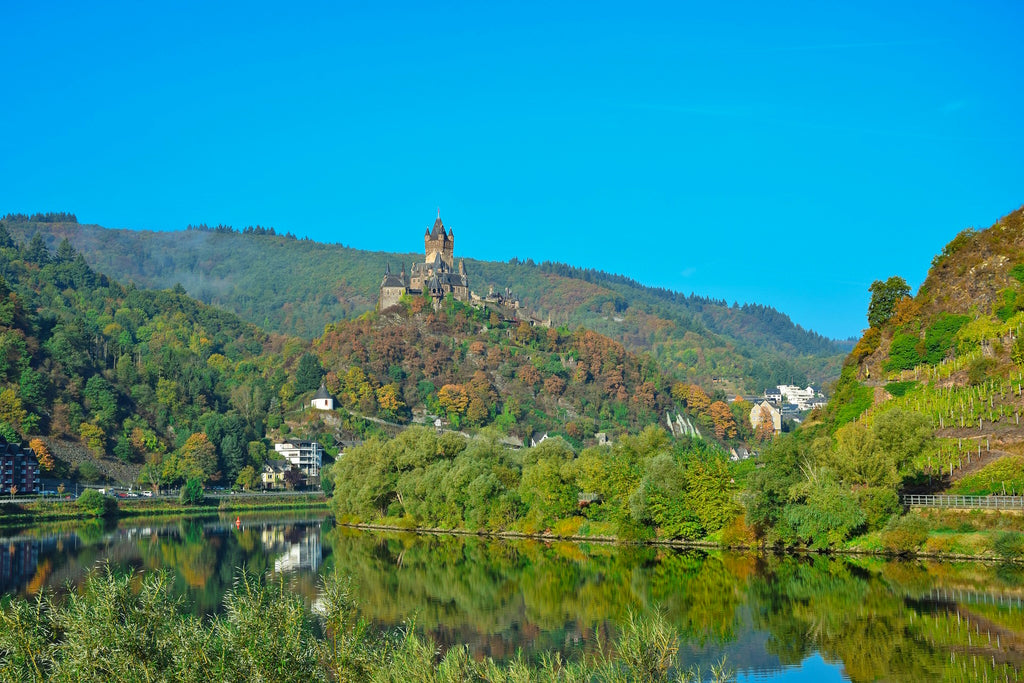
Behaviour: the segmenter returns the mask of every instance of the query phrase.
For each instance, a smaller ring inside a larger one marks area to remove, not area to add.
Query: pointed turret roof
[[[333,398],[326,388],[325,383],[322,383],[320,387],[314,396],[314,400],[321,399],[331,399]]]
[[[442,221],[438,215],[438,218],[436,219],[431,232],[431,237],[445,237],[445,229]]]
[[[405,287],[404,278],[404,273],[401,277],[392,273],[390,269],[390,264],[388,261],[385,274],[380,287]]]

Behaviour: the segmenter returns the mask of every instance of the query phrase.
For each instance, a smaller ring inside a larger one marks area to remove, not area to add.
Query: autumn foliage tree
[[[379,409],[385,416],[393,418],[397,417],[400,411],[405,407],[405,403],[401,400],[398,386],[392,383],[380,387],[376,392],[376,396]]]
[[[728,405],[721,401],[716,401],[710,404],[708,411],[713,423],[716,436],[720,439],[732,439],[737,436],[738,431],[735,419]]]
[[[686,404],[688,409],[692,412],[699,414],[704,414],[709,408],[711,404],[710,397],[698,385],[690,385],[687,392]]]
[[[217,458],[216,449],[205,433],[200,432],[190,435],[182,447],[168,456],[164,461],[164,480],[170,482],[193,479],[205,484],[217,471]]]
[[[430,413],[445,415],[455,424],[478,426],[494,424],[507,433],[520,435],[540,431],[565,434],[564,410],[573,410],[588,425],[583,432],[633,429],[656,420],[658,415],[675,407],[667,389],[671,384],[653,361],[628,352],[620,343],[586,329],[541,328],[493,317],[488,309],[477,309],[452,301],[437,309],[416,314],[411,308],[393,309],[387,317],[370,315],[326,326],[324,335],[313,343],[313,350],[325,368],[327,387],[336,393],[343,408],[362,415],[387,416],[394,406],[386,386],[395,385],[395,398],[405,404],[404,412],[421,405]]]
[[[446,384],[437,392],[438,401],[441,406],[447,413],[449,417],[461,415],[465,413],[469,403],[469,397],[465,387],[460,384]]]
[[[55,465],[55,461],[46,444],[41,438],[34,438],[30,440],[29,445],[36,457],[39,465],[40,470],[47,471],[52,471]]]
[[[759,414],[759,420],[755,428],[754,437],[757,441],[765,442],[770,440],[775,436],[775,431],[773,419],[771,413],[768,408],[762,405]]]

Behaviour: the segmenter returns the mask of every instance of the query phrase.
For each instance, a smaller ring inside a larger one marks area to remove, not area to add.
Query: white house
[[[297,467],[308,478],[319,478],[324,451],[322,446],[316,442],[304,441],[289,442],[277,443],[274,447],[277,454],[291,466]]]
[[[812,401],[816,397],[817,393],[814,388],[810,386],[803,388],[793,385],[778,385],[778,391],[784,400],[795,405],[799,406],[800,410],[807,410],[811,408]]]
[[[315,409],[329,411],[334,410],[334,399],[326,388],[325,384],[322,383],[320,388],[316,393],[311,401],[311,407]]]

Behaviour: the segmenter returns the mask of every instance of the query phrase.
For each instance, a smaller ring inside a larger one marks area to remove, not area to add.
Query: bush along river
[[[626,646],[618,641],[630,624],[649,619],[668,626],[678,650],[678,668],[700,667],[705,671],[723,661],[737,680],[836,681],[1024,681],[1024,566],[992,563],[886,559],[872,556],[783,555],[390,532],[372,532],[337,526],[323,514],[298,512],[167,519],[79,522],[0,530],[0,584],[6,613],[45,590],[58,602],[99,573],[126,577],[130,591],[145,593],[143,578],[161,572],[169,595],[181,600],[180,611],[196,618],[197,627],[225,617],[225,601],[243,568],[314,610],[323,600],[324,576],[343,576],[348,580],[356,612],[369,625],[368,634],[391,634],[405,627],[438,647],[422,650],[436,661],[451,648],[465,645],[466,667],[490,660],[500,666],[514,661],[541,667],[546,652],[576,663]],[[9,644],[5,656],[9,666],[16,657]]]

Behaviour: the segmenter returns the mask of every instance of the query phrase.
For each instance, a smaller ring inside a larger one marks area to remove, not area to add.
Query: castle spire
[[[445,236],[443,221],[441,220],[438,211],[438,216],[434,223],[433,228],[429,233],[432,238],[436,238]]]

